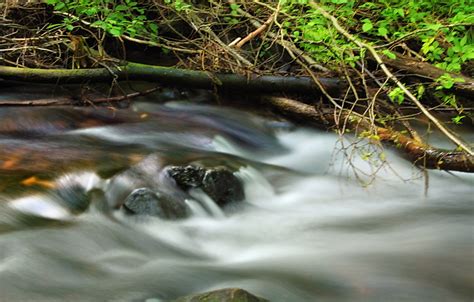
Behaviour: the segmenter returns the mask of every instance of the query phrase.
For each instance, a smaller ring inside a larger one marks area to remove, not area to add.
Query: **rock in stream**
[[[189,215],[188,209],[185,203],[179,200],[173,199],[159,192],[156,192],[147,188],[140,188],[133,191],[126,199],[122,207],[126,213],[134,215],[146,215],[159,217],[165,219],[175,219],[184,218]]]
[[[166,171],[170,177],[174,179],[180,189],[187,190],[194,188],[200,188],[220,206],[222,206],[235,201],[240,201],[244,199],[244,192],[242,184],[234,174],[227,168],[223,167],[206,168],[190,165],[185,166],[171,166],[166,169]]]
[[[227,288],[214,291],[186,296],[173,301],[171,302],[268,302],[268,300],[258,297],[242,289],[236,288]]]

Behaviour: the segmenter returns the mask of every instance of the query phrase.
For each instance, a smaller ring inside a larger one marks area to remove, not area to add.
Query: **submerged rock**
[[[63,186],[54,191],[54,195],[56,198],[58,200],[65,206],[74,214],[80,214],[87,210],[90,204],[91,200],[91,195],[87,192],[85,188],[77,184],[74,184],[68,187]]]
[[[182,202],[178,200],[174,200],[161,193],[153,191],[147,188],[140,188],[133,191],[126,199],[122,207],[128,214],[137,215],[145,215],[154,216],[166,219],[175,219],[187,217],[189,213],[186,205]]]
[[[242,184],[236,176],[228,169],[224,167],[205,168],[189,165],[187,166],[174,166],[168,167],[166,171],[170,177],[174,179],[177,185],[184,190],[187,190],[193,188],[200,188],[220,206],[236,201],[240,201],[244,199],[244,192]]]
[[[191,295],[177,299],[171,302],[266,302],[270,301],[256,296],[242,289],[234,288],[226,288],[228,289],[223,289],[209,292]]]

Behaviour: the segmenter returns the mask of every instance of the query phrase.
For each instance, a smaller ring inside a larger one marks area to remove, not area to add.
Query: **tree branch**
[[[406,154],[411,161],[417,166],[429,169],[436,169],[467,172],[474,172],[474,156],[461,151],[451,151],[441,150],[413,139],[399,132],[389,128],[379,127],[375,127],[375,131],[380,138],[380,141],[390,143]],[[338,126],[334,116],[333,110],[327,111],[318,110],[313,106],[302,103],[291,99],[279,97],[263,97],[263,102],[289,118],[298,122],[306,121],[325,128],[329,126]],[[368,131],[373,127],[369,122],[351,113],[347,110],[344,110],[341,115],[341,119],[349,120],[351,129],[357,132]]]
[[[472,156],[474,155],[474,151],[465,143],[459,138],[454,135],[449,129],[444,126],[442,122],[435,118],[429,111],[398,79],[387,67],[380,56],[374,48],[368,44],[360,40],[345,30],[338,22],[336,18],[318,5],[312,0],[308,3],[315,9],[332,22],[333,26],[343,35],[349,40],[353,42],[360,47],[368,50],[380,66],[389,79],[393,81],[407,96],[433,124],[435,124],[441,132],[447,136],[450,140],[465,151]]]

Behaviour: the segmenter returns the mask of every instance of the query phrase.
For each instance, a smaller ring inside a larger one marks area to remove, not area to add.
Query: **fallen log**
[[[208,72],[187,70],[127,62],[125,65],[108,69],[104,68],[67,70],[61,69],[35,69],[0,66],[0,77],[9,80],[16,80],[32,82],[67,83],[80,83],[88,81],[109,81],[113,79],[124,80],[143,80],[157,82],[163,85],[176,86],[183,86],[188,88],[217,89],[221,91],[241,91],[266,94],[279,92],[296,93],[320,92],[313,79],[309,77],[296,77],[262,76],[252,75],[248,77],[242,75],[228,74],[213,74]],[[382,141],[388,142],[403,150],[413,163],[424,168],[448,170],[467,172],[474,172],[474,156],[461,151],[448,151],[438,149],[415,140],[399,132],[388,128],[376,127],[376,132]],[[298,120],[306,120],[326,127],[338,126],[334,119],[334,111],[328,112],[321,112],[312,106],[286,98],[263,96],[265,102],[282,113]],[[338,93],[344,88],[345,83],[337,79],[327,78],[319,78],[322,84],[326,90],[332,93]],[[354,120],[353,126],[361,131],[368,131],[372,125],[359,117],[355,116],[347,120]],[[352,113],[344,113],[343,119]],[[105,99],[99,101],[111,101],[111,99]],[[49,105],[47,101],[41,105]],[[121,101],[124,97],[119,97]]]
[[[289,77],[265,75],[261,76],[253,74],[247,76],[234,74],[219,74],[207,72],[181,69],[128,62],[124,62],[123,65],[109,68],[77,69],[41,69],[0,66],[0,79],[42,83],[67,83],[104,82],[114,80],[140,80],[156,82],[162,85],[175,86],[180,86],[188,88],[209,89],[217,89],[221,91],[242,91],[256,93],[273,93],[277,92],[290,93],[302,93],[319,92],[319,88],[311,77]],[[319,80],[325,89],[330,93],[337,94],[344,89],[345,84],[338,79],[330,78],[320,78]]]
[[[456,151],[442,150],[418,141],[390,128],[376,127],[375,131],[382,142],[390,143],[400,150],[417,166],[428,169],[434,169],[467,172],[474,172],[474,156],[462,151]],[[263,97],[262,101],[276,110],[281,114],[299,122],[304,121],[326,128],[331,126],[338,127],[337,123],[334,118],[334,110],[326,111],[318,110],[313,106],[290,99],[281,97]],[[368,131],[371,127],[370,123],[349,112],[343,112],[340,119],[349,121],[350,126],[357,132]]]
[[[396,54],[396,59],[390,59],[385,56],[383,60],[385,64],[398,69],[403,70],[415,75],[419,75],[425,78],[428,78],[434,81],[445,74],[449,74],[453,78],[461,79],[463,81],[454,83],[454,88],[459,91],[469,95],[474,95],[474,79],[470,77],[460,74],[450,73],[444,70],[434,66],[427,62],[422,62],[418,60],[404,56],[400,54]]]

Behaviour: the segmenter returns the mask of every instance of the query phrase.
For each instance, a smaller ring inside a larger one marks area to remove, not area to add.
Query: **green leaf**
[[[470,50],[470,51],[465,53],[461,58],[464,60],[462,61],[473,60],[474,60],[474,49]]]
[[[454,117],[453,116],[452,120],[454,123],[460,125],[458,124],[462,124],[462,119],[466,117],[463,115],[459,115]]]
[[[129,9],[129,7],[125,5],[117,5],[115,8],[116,11],[125,11]]]
[[[425,89],[424,85],[419,85],[417,89],[417,96],[419,100],[423,95],[425,91]]]
[[[390,91],[389,96],[392,101],[397,103],[400,105],[403,103],[404,99],[404,93],[402,89],[398,87],[397,87]]]
[[[98,11],[99,10],[95,7],[90,7],[92,8],[89,8],[83,11],[86,15],[91,16],[97,13]]]
[[[404,17],[405,15],[403,8],[398,8],[393,11],[398,14],[400,17]]]
[[[381,52],[390,59],[396,59],[396,55],[392,52],[389,50],[386,49]]]
[[[59,11],[60,10],[64,8],[66,4],[64,3],[66,2],[60,2],[56,4],[54,8],[54,9]]]
[[[458,62],[452,62],[447,65],[446,70],[450,72],[454,72],[456,73],[461,71],[461,64]]]
[[[423,53],[425,54],[429,53],[429,52],[431,49],[431,44],[434,42],[435,38],[436,37],[432,37],[432,38],[425,40],[424,39],[424,44],[422,45],[422,49],[421,47]]]
[[[457,81],[458,82],[462,82],[466,81],[462,78],[453,78],[450,74],[446,73],[436,79],[436,82],[440,84],[440,86],[436,87],[436,90],[447,89],[451,89]]]
[[[158,34],[158,25],[155,23],[150,23],[149,26],[150,30],[155,34]]]
[[[100,20],[94,22],[89,26],[94,27],[99,27],[105,29],[105,22]]]
[[[376,7],[377,5],[375,3],[371,2],[367,2],[359,6],[360,9],[372,9]]]
[[[457,103],[456,96],[452,94],[448,94],[450,95],[444,95],[441,97],[444,103],[449,105],[454,108],[457,108]]]
[[[362,27],[362,29],[365,33],[366,32],[370,31],[373,27],[373,26],[372,22],[368,19],[364,19],[363,21],[364,23]]]
[[[435,24],[428,24],[427,23],[426,28],[429,29],[436,31],[439,30],[442,26],[441,24],[437,23]]]
[[[378,34],[381,36],[386,36],[388,33],[388,29],[384,27],[379,27],[378,30]]]
[[[122,32],[120,28],[118,28],[114,27],[114,28],[109,29],[109,33],[116,37],[121,36]]]

